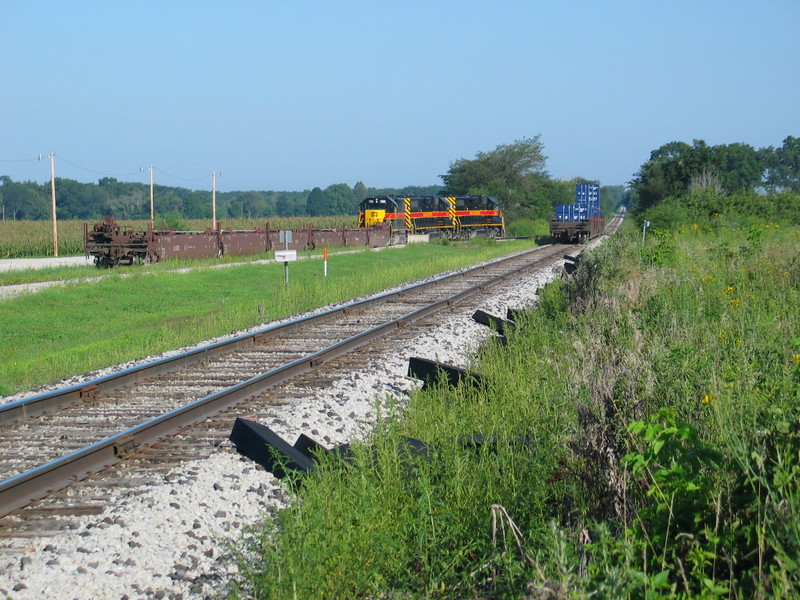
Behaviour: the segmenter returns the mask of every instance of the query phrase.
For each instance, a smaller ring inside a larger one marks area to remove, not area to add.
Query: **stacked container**
[[[595,217],[602,217],[602,213],[600,209],[600,186],[597,184],[589,184],[585,183],[576,185],[576,189],[575,204],[577,212],[577,216],[581,219],[585,219]]]
[[[555,206],[555,215],[551,222],[551,235],[554,239],[569,242],[585,240],[600,234],[604,230],[605,224],[600,206],[600,185],[584,183],[576,185],[575,204],[560,204]]]

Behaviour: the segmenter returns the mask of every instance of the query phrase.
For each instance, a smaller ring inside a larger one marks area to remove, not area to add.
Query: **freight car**
[[[485,196],[407,196],[377,196],[364,199],[359,206],[359,227],[368,230],[388,229],[394,236],[406,236],[410,234],[427,234],[454,239],[478,236],[497,237],[504,235],[505,230],[504,219],[497,199]]]
[[[225,256],[239,256],[262,253],[277,249],[312,249],[326,247],[367,246],[384,246],[390,243],[390,232],[377,229],[314,229],[309,227],[292,231],[287,234],[277,229],[271,229],[266,222],[265,227],[252,230],[227,230],[185,231],[157,230],[137,231],[121,227],[113,217],[107,217],[90,228],[84,223],[85,255],[94,257],[96,267],[112,267],[118,265],[130,265],[136,262],[157,262],[173,258],[211,258]]]
[[[574,204],[558,204],[555,209],[555,215],[550,222],[550,233],[552,238],[563,243],[575,243],[584,242],[601,234],[605,229],[605,221],[600,206],[600,187],[596,184],[577,184],[576,189],[576,200]]]

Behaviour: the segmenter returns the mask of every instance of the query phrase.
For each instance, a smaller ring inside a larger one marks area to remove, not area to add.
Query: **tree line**
[[[508,218],[548,219],[555,204],[573,202],[575,183],[591,182],[585,179],[565,181],[552,179],[545,170],[546,157],[541,139],[537,136],[497,146],[493,151],[480,152],[472,159],[461,158],[451,163],[447,173],[440,176],[444,185],[372,188],[359,181],[353,186],[343,183],[301,191],[245,191],[216,193],[217,219],[347,215],[357,214],[359,203],[364,197],[382,195],[484,195],[497,197]],[[55,180],[57,210],[60,219],[97,220],[106,214],[123,220],[149,219],[149,184],[118,181],[112,177],[104,177],[95,184],[60,178]],[[16,182],[6,175],[0,178],[0,196],[5,220],[43,220],[51,217],[50,185],[31,182]],[[211,192],[159,185],[153,185],[154,213],[191,219],[211,218]],[[614,208],[624,200],[624,186],[603,187],[604,204]]]
[[[398,189],[369,188],[359,181],[352,187],[344,183],[302,191],[256,191],[216,192],[217,219],[234,218],[257,218],[340,215],[356,215],[358,203],[369,195],[386,193],[401,194],[434,194],[440,186],[421,187],[415,186]],[[55,181],[57,211],[60,219],[97,220],[106,215],[113,215],[119,219],[132,220],[149,219],[150,184],[120,181],[111,177],[104,177],[96,183],[85,183],[57,177]],[[8,176],[0,176],[0,200],[4,220],[41,220],[51,218],[51,196],[50,183],[15,182]],[[158,215],[179,216],[188,219],[211,219],[212,207],[211,192],[159,185],[153,185],[154,212]]]
[[[630,183],[632,213],[639,218],[674,223],[687,222],[697,218],[730,214],[751,215],[800,223],[800,138],[787,136],[780,147],[768,147],[757,149],[747,144],[739,143],[712,146],[701,140],[693,140],[692,144],[675,141],[667,143],[652,151],[648,160],[643,164]]]
[[[495,150],[478,152],[473,159],[460,158],[450,163],[447,173],[440,175],[443,185],[372,188],[359,181],[353,186],[343,183],[301,191],[241,191],[216,194],[218,218],[257,218],[311,216],[354,215],[361,199],[374,195],[486,195],[498,198],[508,219],[549,219],[555,204],[573,203],[575,183],[597,183],[583,177],[567,181],[552,178],[547,172],[543,145],[539,135],[496,146]],[[800,193],[800,139],[788,136],[780,147],[755,148],[743,143],[711,146],[699,139],[690,144],[674,141],[653,150],[627,187],[621,185],[601,187],[601,199],[604,210],[608,213],[621,204],[630,204],[637,215],[671,199],[686,199],[680,206],[719,211],[727,204],[748,203],[766,206],[775,200],[779,206],[792,208],[791,198]],[[125,182],[105,176],[94,185],[56,177],[56,202],[61,219],[94,220],[106,215],[113,215],[120,219],[147,219],[149,215],[149,184]],[[31,182],[15,182],[8,176],[0,176],[0,198],[4,220],[38,220],[50,218],[50,185]],[[159,185],[154,185],[154,209],[157,214],[194,219],[211,218],[211,192]]]

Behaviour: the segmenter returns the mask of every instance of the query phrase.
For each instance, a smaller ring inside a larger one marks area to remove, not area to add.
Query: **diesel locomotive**
[[[359,206],[359,218],[358,227],[368,229],[388,229],[394,234],[405,236],[412,234],[425,234],[456,239],[480,236],[485,237],[502,237],[505,232],[505,222],[498,202],[495,198],[483,196],[376,196],[364,199]]]

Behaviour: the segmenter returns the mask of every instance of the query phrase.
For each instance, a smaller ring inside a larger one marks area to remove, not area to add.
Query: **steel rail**
[[[256,340],[261,341],[297,328],[304,327],[313,322],[322,322],[337,315],[343,315],[363,305],[382,302],[425,287],[437,285],[452,278],[461,277],[537,252],[542,252],[542,247],[483,265],[416,284],[391,292],[353,302],[319,313],[218,342],[103,376],[80,384],[48,392],[0,405],[0,426],[6,425],[59,408],[71,405],[105,392],[149,378],[171,372],[199,361],[232,352],[251,344]]]
[[[554,253],[546,253],[540,259],[476,285],[345,339],[313,353],[270,370],[224,390],[194,401],[184,406],[144,422],[6,480],[0,482],[0,517],[10,512],[103,468],[115,463],[140,446],[152,443],[183,428],[190,426],[300,374],[306,373],[323,363],[343,355],[366,343],[499,284],[510,278],[533,268],[540,262],[552,257]],[[424,285],[434,285],[452,276],[446,276],[435,281],[418,284],[368,300],[372,302],[393,297]],[[366,301],[359,301],[321,314],[328,315],[350,309]],[[284,326],[276,327],[236,338],[243,341]],[[487,267],[483,266],[459,274],[478,271]],[[306,318],[285,325],[295,325]],[[205,348],[193,352],[203,352]]]

